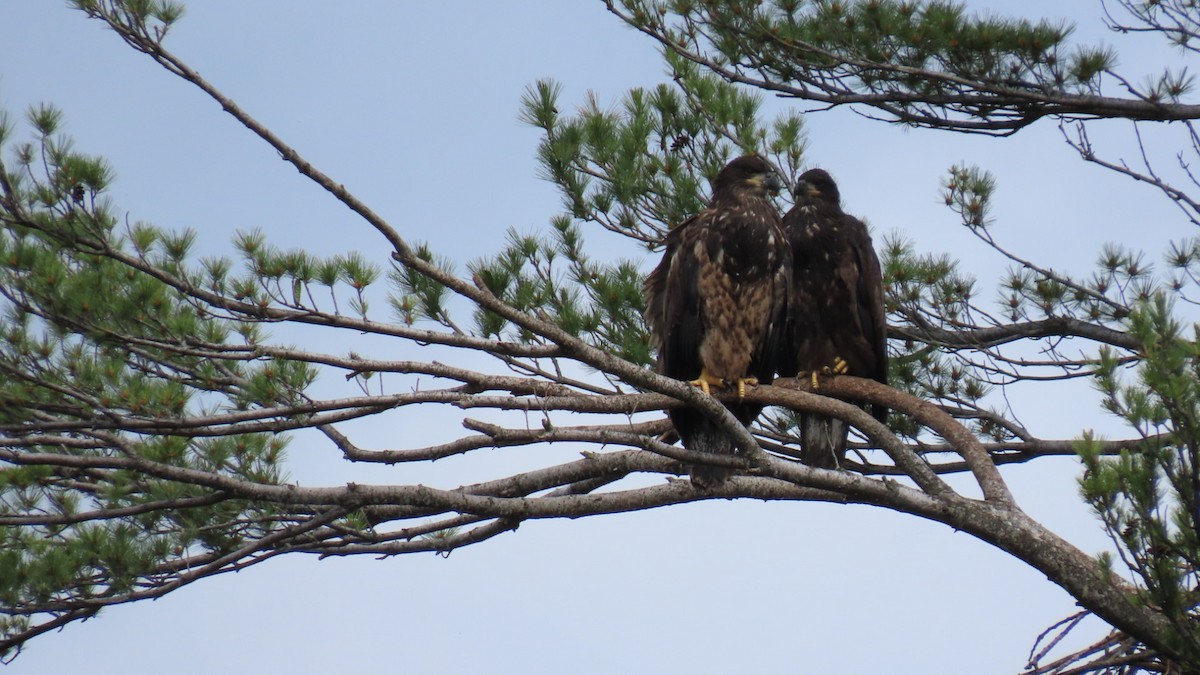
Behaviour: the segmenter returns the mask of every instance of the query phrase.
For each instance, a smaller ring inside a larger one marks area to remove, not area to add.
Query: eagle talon
[[[754,377],[749,377],[747,378],[740,378],[736,381],[737,383],[738,399],[744,399],[747,385],[753,386],[757,386],[759,383],[758,379]]]
[[[839,356],[835,356],[832,365],[822,367],[818,369],[811,371],[810,376],[813,390],[819,390],[820,386],[819,381],[819,376],[831,376],[845,374],[849,372],[849,366],[847,362]]]
[[[696,379],[688,383],[699,388],[707,395],[711,395],[711,387],[714,386],[720,387],[724,385],[724,381],[722,379],[709,374],[706,370],[702,369],[700,376]]]

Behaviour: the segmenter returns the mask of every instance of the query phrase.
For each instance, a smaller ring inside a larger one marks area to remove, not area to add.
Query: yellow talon
[[[711,375],[703,368],[700,377],[688,383],[699,388],[707,395],[711,395],[710,387],[714,385],[720,387],[724,384],[722,379]]]
[[[842,374],[846,374],[849,369],[848,363],[839,356],[835,356],[831,366],[827,366],[811,371],[810,375],[812,386],[814,390],[819,390],[820,386],[819,381],[819,376],[824,375],[829,376]]]
[[[737,381],[737,388],[739,400],[745,397],[746,389],[746,385],[757,386],[759,383],[758,379],[754,377],[750,377],[746,378],[739,378]]]

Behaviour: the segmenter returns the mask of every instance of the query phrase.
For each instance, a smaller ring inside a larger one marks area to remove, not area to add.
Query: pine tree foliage
[[[1187,75],[1170,69],[1138,86],[1118,74],[1114,50],[1072,43],[1070,25],[976,15],[954,3],[886,0],[607,0],[613,14],[662,43],[669,83],[567,103],[554,81],[533,82],[524,95],[520,119],[540,130],[540,176],[559,189],[561,208],[541,231],[510,231],[501,251],[469,262],[410,240],[171,53],[164,44],[183,7],[163,0],[76,0],[73,4],[147,57],[211,97],[230,115],[373,229],[391,257],[360,253],[325,256],[280,247],[259,230],[238,233],[227,256],[195,256],[195,235],[124,218],[106,194],[116,172],[102,159],[76,150],[64,131],[64,113],[46,105],[0,121],[0,523],[0,645],[11,656],[29,639],[114,605],[162,595],[186,584],[295,551],[325,555],[445,553],[513,530],[527,519],[602,515],[717,497],[866,503],[948,524],[1032,565],[1114,628],[1112,634],[1081,653],[1062,655],[1052,649],[1076,617],[1043,634],[1029,665],[1030,672],[1187,672],[1200,670],[1200,635],[1195,626],[1200,520],[1200,340],[1186,308],[1197,299],[1200,240],[1182,237],[1168,246],[1160,269],[1150,262],[1157,254],[1115,243],[1100,251],[1092,274],[1075,277],[1009,250],[991,208],[997,182],[983,166],[949,166],[941,189],[947,209],[1012,267],[996,289],[986,289],[945,252],[922,252],[904,238],[877,231],[887,293],[893,386],[845,377],[831,378],[816,395],[804,380],[759,387],[747,394],[773,411],[754,431],[741,428],[719,402],[653,371],[641,286],[643,271],[670,229],[706,205],[710,180],[732,156],[757,151],[793,180],[805,163],[802,107],[767,118],[763,96],[777,93],[821,108],[842,106],[906,125],[1004,136],[1045,119],[1056,122],[1081,158],[1153,186],[1192,223],[1200,223],[1200,199],[1147,163],[1142,170],[1104,158],[1087,136],[1088,120],[1182,121],[1181,172],[1200,150]],[[288,431],[302,430],[352,463],[426,462],[486,449],[562,443],[584,454],[457,487],[357,484],[311,488],[287,482]],[[1016,505],[997,465],[1066,454],[1082,458],[1081,492],[1113,539],[1116,555],[1094,560],[1032,519]],[[1043,439],[997,402],[1008,385],[1087,377],[1132,432],[1126,440]],[[799,464],[795,412],[819,412],[849,420],[859,435],[844,471],[815,469]],[[1190,2],[1119,3],[1105,9],[1113,30],[1155,32],[1193,51],[1200,15]],[[722,423],[744,452],[735,458],[697,456],[673,443],[663,408],[690,404]],[[284,342],[310,328],[403,343],[410,361],[354,352],[319,352]],[[463,422],[436,445],[419,446],[402,431],[430,405],[457,412]],[[393,450],[360,447],[343,423],[369,417],[399,429]],[[727,463],[739,475],[709,492],[674,479],[691,462]],[[944,473],[969,473],[980,496],[964,496],[942,479]],[[896,411],[886,427],[848,401],[881,403]],[[602,260],[586,242],[624,241],[625,257]]]
[[[248,236],[240,243],[249,274],[230,279],[230,262],[208,261],[201,269],[184,267],[194,234],[164,232],[141,223],[122,228],[104,194],[114,174],[103,160],[78,152],[60,130],[62,113],[44,105],[28,112],[33,139],[13,145],[14,125],[5,124],[2,135],[12,160],[0,166],[5,229],[0,240],[0,285],[4,316],[0,353],[0,420],[7,449],[22,447],[21,457],[0,473],[0,515],[4,520],[0,601],[7,610],[3,628],[8,635],[33,630],[24,608],[66,606],[60,617],[77,619],[90,613],[76,608],[82,599],[97,608],[119,597],[136,597],[195,563],[212,564],[292,520],[268,504],[255,504],[171,479],[170,470],[272,483],[281,481],[286,438],[264,433],[208,434],[185,421],[283,416],[270,410],[295,406],[314,375],[308,364],[252,357],[259,331],[252,324],[232,325],[172,286],[227,290],[231,296],[257,303],[280,293],[280,281],[311,260],[299,253],[289,257],[263,251],[261,237]],[[176,435],[159,435],[166,421],[179,421]],[[162,468],[167,475],[142,470],[143,461]],[[62,466],[37,460],[59,456]]]
[[[1191,84],[1185,71],[1167,71],[1139,86],[1113,75],[1117,55],[1109,48],[1070,43],[1071,27],[1059,23],[976,16],[959,3],[886,0],[772,0],[606,0],[609,7],[627,21],[662,42],[670,50],[729,79],[800,99],[835,105],[861,105],[887,119],[920,126],[999,135],[1012,133],[1045,117],[1113,118],[1160,121],[1193,119],[1197,108],[1182,101]],[[1173,19],[1185,22],[1193,10],[1187,1],[1142,3],[1123,2],[1145,27],[1165,33],[1178,43],[1189,44],[1186,25],[1167,26]],[[1104,76],[1113,77],[1134,94],[1128,98],[1110,97],[1104,89]]]

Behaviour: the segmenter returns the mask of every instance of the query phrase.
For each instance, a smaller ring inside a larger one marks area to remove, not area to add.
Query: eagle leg
[[[752,386],[756,386],[760,383],[756,377],[749,377],[745,378],[740,378],[736,380],[738,395],[738,399],[744,399],[747,385]]]
[[[720,387],[724,385],[724,380],[708,373],[706,369],[702,368],[702,372],[698,378],[688,383],[699,388],[707,395],[711,395],[711,386],[715,386]]]

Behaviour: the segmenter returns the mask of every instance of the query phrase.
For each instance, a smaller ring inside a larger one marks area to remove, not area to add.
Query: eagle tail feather
[[[846,422],[838,419],[819,415],[805,414],[801,420],[801,441],[802,445],[801,458],[806,465],[818,468],[833,469],[839,468],[845,456],[849,428]]]
[[[715,423],[697,413],[687,426],[687,432],[680,434],[685,448],[691,451],[722,455],[735,455],[735,444],[732,438]],[[690,469],[690,480],[695,487],[703,489],[719,487],[733,474],[730,468],[707,465],[693,465]]]

